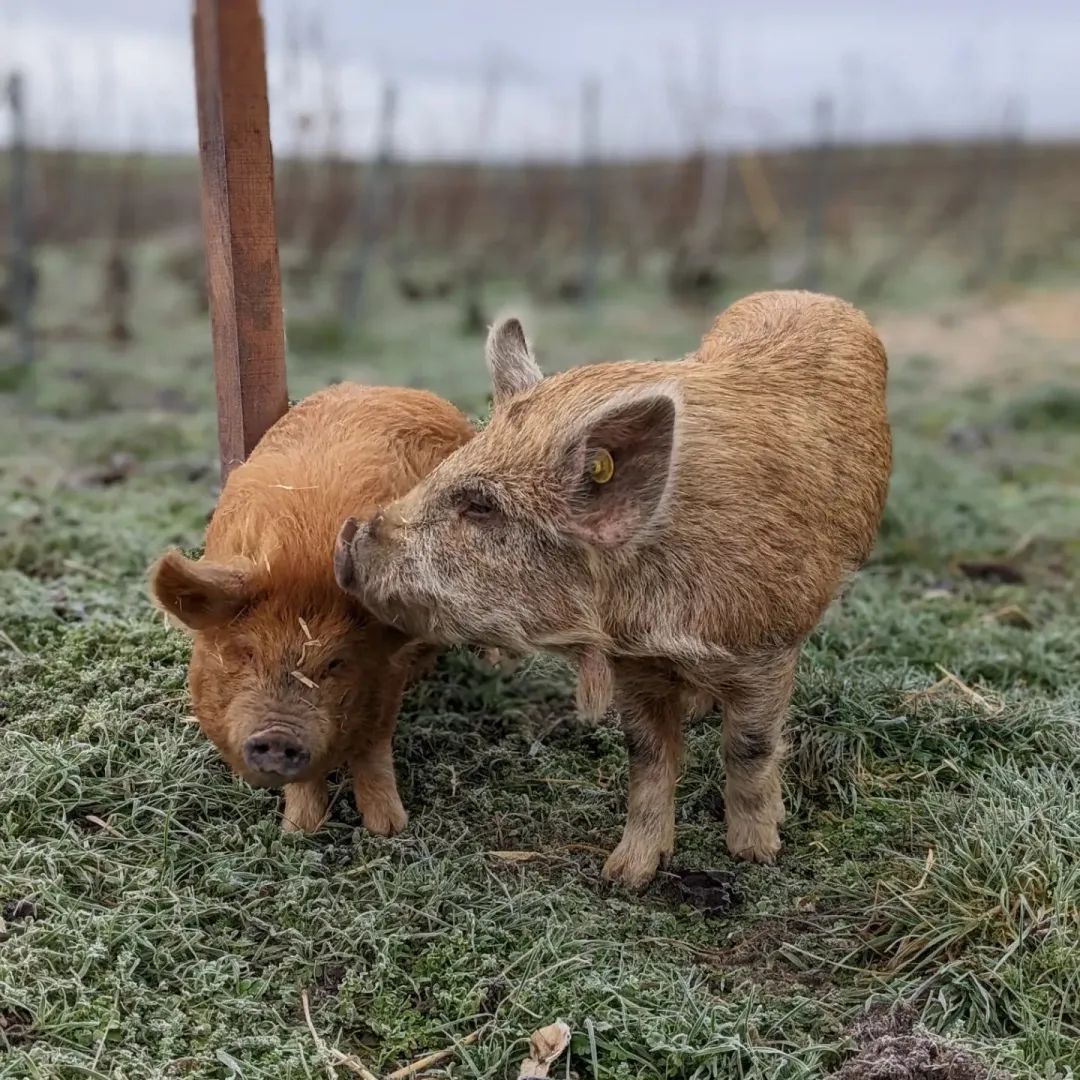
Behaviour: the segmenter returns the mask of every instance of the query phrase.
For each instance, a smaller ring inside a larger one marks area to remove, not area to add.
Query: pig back
[[[886,358],[881,342],[863,315],[840,300],[797,291],[752,295],[720,316],[695,354],[679,365],[683,399],[676,484],[666,561],[701,567],[702,576],[684,598],[711,634],[739,647],[791,643],[810,631],[842,582],[868,557],[883,512],[891,464],[891,443],[885,404]]]
[[[288,560],[295,570],[305,569],[332,582],[331,556],[334,539],[343,520],[353,514],[371,512],[408,491],[446,456],[474,435],[467,418],[453,405],[426,391],[404,388],[371,387],[345,383],[318,392],[294,406],[267,432],[246,462],[230,473],[206,535],[206,555],[211,558],[246,557],[264,566]]]

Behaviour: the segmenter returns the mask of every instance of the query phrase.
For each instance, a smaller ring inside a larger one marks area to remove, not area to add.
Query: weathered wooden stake
[[[1024,103],[1018,96],[1012,95],[1006,100],[1001,136],[991,168],[989,192],[983,216],[983,240],[979,263],[970,276],[971,285],[983,285],[995,282],[999,277],[1005,261],[1009,211],[1014,193],[1023,144]]]
[[[806,238],[806,250],[803,277],[804,288],[815,290],[821,287],[825,269],[826,217],[830,199],[831,159],[834,134],[834,105],[831,97],[821,96],[814,103],[815,146],[810,166],[810,183]]]
[[[12,133],[9,158],[10,170],[11,250],[11,301],[16,329],[17,353],[14,366],[24,371],[32,365],[34,351],[34,338],[32,312],[35,289],[34,269],[31,248],[31,234],[29,194],[29,157],[23,76],[17,72],[8,79],[7,92],[12,118]]]
[[[274,209],[274,191],[263,27],[258,0],[194,0],[193,28],[202,184],[203,223],[215,365],[222,479],[246,458],[263,434],[288,408],[281,287]]]
[[[357,239],[352,255],[343,275],[339,307],[342,320],[349,324],[358,323],[362,319],[365,287],[380,238],[383,215],[393,181],[394,163],[394,132],[399,98],[396,85],[388,80],[382,87],[377,136],[377,147],[374,160],[364,174]]]
[[[583,298],[586,304],[592,305],[596,303],[599,282],[602,199],[600,169],[600,83],[594,79],[587,79],[583,85],[581,105],[582,111],[582,180],[584,227],[583,234]]]

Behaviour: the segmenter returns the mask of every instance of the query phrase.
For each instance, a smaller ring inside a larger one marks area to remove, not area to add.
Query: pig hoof
[[[520,656],[508,653],[498,648],[491,648],[484,651],[482,655],[485,662],[491,669],[505,676],[512,674],[520,667],[522,660]]]
[[[361,812],[364,827],[373,835],[389,837],[401,833],[405,828],[408,822],[408,815],[403,806],[399,803],[369,809]]]
[[[664,852],[657,848],[631,843],[623,840],[607,859],[602,870],[602,877],[609,882],[620,884],[631,891],[642,891],[653,881],[660,866],[667,864],[671,856],[671,852]]]
[[[727,846],[730,853],[737,858],[758,863],[773,863],[781,848],[781,843],[777,827],[774,823],[744,822],[730,822],[727,832]]]

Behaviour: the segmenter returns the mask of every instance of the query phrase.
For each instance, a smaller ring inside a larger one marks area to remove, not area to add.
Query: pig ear
[[[150,569],[150,587],[153,598],[158,606],[191,630],[199,630],[221,625],[235,618],[257,596],[252,565],[228,566],[203,560],[191,560],[175,549],[168,552]]]
[[[647,540],[663,522],[675,478],[679,401],[675,387],[653,385],[616,396],[590,418],[569,447],[565,459],[568,493],[564,524],[570,533],[597,547],[611,548]]]
[[[533,357],[520,322],[517,318],[508,318],[495,323],[489,331],[485,351],[486,360],[492,382],[494,403],[497,405],[526,390],[542,380],[543,376]]]

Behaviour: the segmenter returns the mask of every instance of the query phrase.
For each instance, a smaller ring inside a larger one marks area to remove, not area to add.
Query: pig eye
[[[492,500],[478,492],[462,493],[458,505],[459,511],[462,517],[475,522],[488,522],[498,513],[498,509]]]
[[[339,658],[332,660],[326,665],[325,670],[328,674],[341,670],[345,665],[345,660]]]

